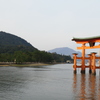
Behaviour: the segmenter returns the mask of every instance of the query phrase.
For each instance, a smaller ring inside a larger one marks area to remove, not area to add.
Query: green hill
[[[29,43],[25,40],[17,36],[13,35],[12,34],[1,31],[0,32],[0,53],[12,53],[16,51],[33,51],[38,50]]]
[[[17,36],[13,35],[12,34],[0,31],[0,62],[12,62],[16,63],[14,62],[18,63],[31,62],[37,62],[41,63],[39,62],[49,63],[54,62],[52,63],[60,62],[58,63],[62,62],[66,62],[68,60],[72,60],[70,56],[66,56],[53,53],[49,53],[44,51],[41,51],[32,46],[32,45],[25,40]]]

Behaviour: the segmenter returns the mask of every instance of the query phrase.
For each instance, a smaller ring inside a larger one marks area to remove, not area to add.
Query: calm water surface
[[[56,65],[45,66],[37,67],[0,67],[0,100],[100,100],[100,80],[99,69],[96,76],[90,75],[88,73],[88,69],[86,73],[86,74],[81,75],[79,69],[78,72],[75,76],[73,73],[72,64],[58,64]]]

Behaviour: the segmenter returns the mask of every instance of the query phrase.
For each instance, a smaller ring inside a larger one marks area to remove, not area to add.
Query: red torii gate
[[[100,36],[95,36],[97,37],[82,38],[73,38],[72,41],[74,41],[78,44],[82,44],[82,46],[81,47],[77,47],[77,49],[82,49],[82,57],[77,57],[77,54],[75,53],[73,54],[74,62],[73,69],[74,67],[74,72],[75,74],[77,70],[75,69],[80,68],[81,68],[81,73],[85,73],[85,68],[89,68],[89,73],[91,73],[95,75],[96,73],[96,69],[100,69],[100,67],[98,67],[96,66],[95,61],[96,59],[100,59],[100,57],[96,57],[95,55],[97,54],[94,52],[88,55],[90,57],[85,57],[85,49],[93,49],[100,48],[100,44],[96,45],[95,44],[96,42],[100,42]],[[82,62],[81,66],[77,66],[77,59],[81,59],[82,61]],[[91,60],[90,61],[89,66],[86,66],[85,63],[85,59]],[[89,46],[86,46],[87,43],[89,43]]]

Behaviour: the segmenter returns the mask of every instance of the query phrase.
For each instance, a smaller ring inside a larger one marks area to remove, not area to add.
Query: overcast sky
[[[70,40],[74,37],[83,37],[100,36],[100,0],[0,0],[0,31],[4,31],[18,36],[21,37],[31,43],[32,45],[40,50],[45,50],[45,51],[60,47],[68,47],[73,49],[76,50],[77,44]]]

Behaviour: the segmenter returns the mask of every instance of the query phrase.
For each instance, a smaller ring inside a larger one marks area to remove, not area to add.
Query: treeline
[[[66,62],[68,60],[73,61],[70,56],[61,55],[54,53],[49,53],[45,51],[41,51],[37,50],[33,52],[28,51],[24,52],[25,51],[16,51],[13,53],[0,53],[0,62],[13,62],[17,63],[32,62],[38,62],[49,63],[53,63],[56,62],[54,63],[60,62],[58,63],[62,62]]]

